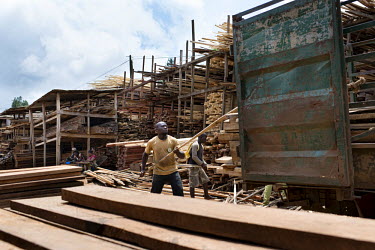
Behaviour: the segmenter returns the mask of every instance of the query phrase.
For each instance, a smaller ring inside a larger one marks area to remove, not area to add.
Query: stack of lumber
[[[155,113],[153,119],[153,123],[151,127],[150,125],[148,128],[149,131],[148,132],[149,135],[155,135],[154,128],[153,124],[154,125],[155,124],[158,122],[163,121],[167,123],[168,127],[169,134],[173,135],[173,136],[177,134],[177,117],[178,113],[176,110],[166,109],[162,110],[158,109]]]
[[[117,163],[116,168],[120,170],[128,168],[133,167],[139,170],[139,165],[135,167],[136,163],[141,163],[142,156],[144,151],[144,147],[143,144],[145,143],[135,143],[137,144],[128,145],[119,147],[119,152],[117,158]]]
[[[8,151],[7,153],[3,154],[2,155],[0,159],[0,169],[10,169],[14,168],[14,158],[13,151]]]
[[[205,108],[204,112],[206,116],[206,124],[208,125],[215,121],[216,120],[221,116],[224,114],[223,111],[223,106],[225,107],[229,107],[230,105],[229,100],[226,100],[226,102],[224,106],[223,103],[223,96],[222,92],[213,92],[209,94],[208,93],[207,100],[204,104]]]
[[[60,166],[41,167],[33,168],[29,168],[6,170],[0,170],[0,199],[4,204],[11,199],[21,198],[33,196],[48,195],[60,193],[61,188],[82,185],[84,184],[81,180],[85,177],[81,173],[82,167],[62,165]]]
[[[109,75],[111,76],[107,76],[104,80],[99,80],[94,82],[90,82],[89,85],[94,89],[105,89],[122,88],[130,83],[131,79],[130,78],[126,78],[126,80],[124,83],[124,78],[123,76],[113,75]]]
[[[43,222],[39,219],[34,219],[29,216],[13,210],[0,210],[1,223],[0,226],[0,248],[3,249],[55,249],[116,249],[138,249],[134,246],[120,242],[109,241],[106,239],[83,232],[69,228],[63,227],[60,225],[54,225],[50,222]]]
[[[145,248],[156,249],[240,249],[259,248],[263,246],[275,248],[297,249],[304,245],[304,249],[329,248],[353,248],[371,249],[375,247],[374,232],[375,222],[371,220],[318,213],[309,213],[296,211],[274,210],[228,204],[222,204],[201,200],[116,189],[111,189],[91,185],[87,186],[63,189],[62,198],[52,197],[15,201],[11,202],[11,210],[30,215],[55,223],[99,236],[103,236],[117,240],[134,244]],[[75,242],[76,238],[68,237],[64,234],[58,242],[67,240]],[[17,227],[30,229],[32,227],[17,223]],[[96,248],[112,249],[112,247],[99,245]],[[12,223],[13,216],[6,221]],[[1,231],[8,227],[2,226]],[[37,234],[38,230],[31,235]],[[12,214],[7,211],[3,213]],[[25,223],[30,221],[25,219]]]
[[[193,42],[193,43],[204,46],[204,48],[198,48],[197,47],[196,52],[211,52],[218,51],[229,52],[230,50],[230,46],[233,45],[233,31],[232,26],[229,22],[225,22],[220,25],[215,25],[216,27],[220,29],[215,38],[203,38],[200,40]]]
[[[30,166],[32,164],[33,160],[33,156],[32,152],[28,150],[29,151],[25,152],[14,153],[14,168],[26,168]],[[54,147],[52,148],[48,147],[47,149],[46,156],[46,162],[47,166],[55,165],[56,161],[56,152]],[[44,163],[43,159],[44,157],[44,153],[43,148],[36,148],[35,154],[36,160],[36,166],[41,167]]]
[[[143,139],[147,138],[147,127],[144,125],[147,123],[144,119],[138,120],[132,119],[132,117],[127,114],[122,112],[118,112],[119,116],[118,117],[118,137],[119,141],[129,141]]]

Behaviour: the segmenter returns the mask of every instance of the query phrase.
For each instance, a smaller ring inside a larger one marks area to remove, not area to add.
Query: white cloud
[[[93,79],[102,73],[126,60],[128,55],[133,55],[135,59],[135,69],[141,69],[141,56],[156,55],[158,64],[165,64],[168,58],[159,58],[169,56],[178,56],[180,48],[185,50],[185,41],[191,39],[191,20],[195,18],[196,28],[196,38],[213,36],[214,25],[226,21],[226,15],[236,13],[260,4],[266,1],[237,1],[233,2],[221,0],[216,1],[212,0],[158,0],[41,0],[35,1],[23,0],[2,0],[0,11],[0,31],[2,35],[0,42],[0,59],[3,63],[0,73],[0,110],[8,108],[13,97],[21,95],[30,102],[38,98],[48,91],[55,88],[73,89],[87,87],[84,83]],[[127,64],[112,72],[120,74],[129,68]],[[151,60],[146,61],[146,70],[150,69]]]

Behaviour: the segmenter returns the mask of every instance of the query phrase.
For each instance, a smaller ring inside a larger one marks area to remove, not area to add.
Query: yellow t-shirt
[[[168,135],[166,140],[160,140],[157,135],[149,141],[146,146],[145,153],[150,154],[153,150],[153,157],[155,165],[154,169],[153,174],[160,175],[168,175],[177,171],[176,161],[174,153],[160,163],[158,162],[169,153],[173,151],[178,145],[177,139],[169,135]]]

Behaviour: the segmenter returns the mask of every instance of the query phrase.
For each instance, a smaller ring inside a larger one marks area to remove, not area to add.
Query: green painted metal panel
[[[353,170],[351,155],[346,82],[345,83],[344,59],[339,1],[331,0],[298,0],[248,19],[234,23],[234,47],[240,118],[241,149],[243,176],[245,180],[260,182],[283,182],[293,184],[345,187],[352,186]]]

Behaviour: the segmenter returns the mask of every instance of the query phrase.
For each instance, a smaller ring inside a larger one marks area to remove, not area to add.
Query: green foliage
[[[12,106],[11,106],[12,108],[25,107],[29,105],[27,100],[23,100],[21,96],[17,97],[15,97],[12,102]]]
[[[174,59],[172,58],[168,58],[168,60],[166,64],[166,66],[171,67],[175,66],[174,65]]]

